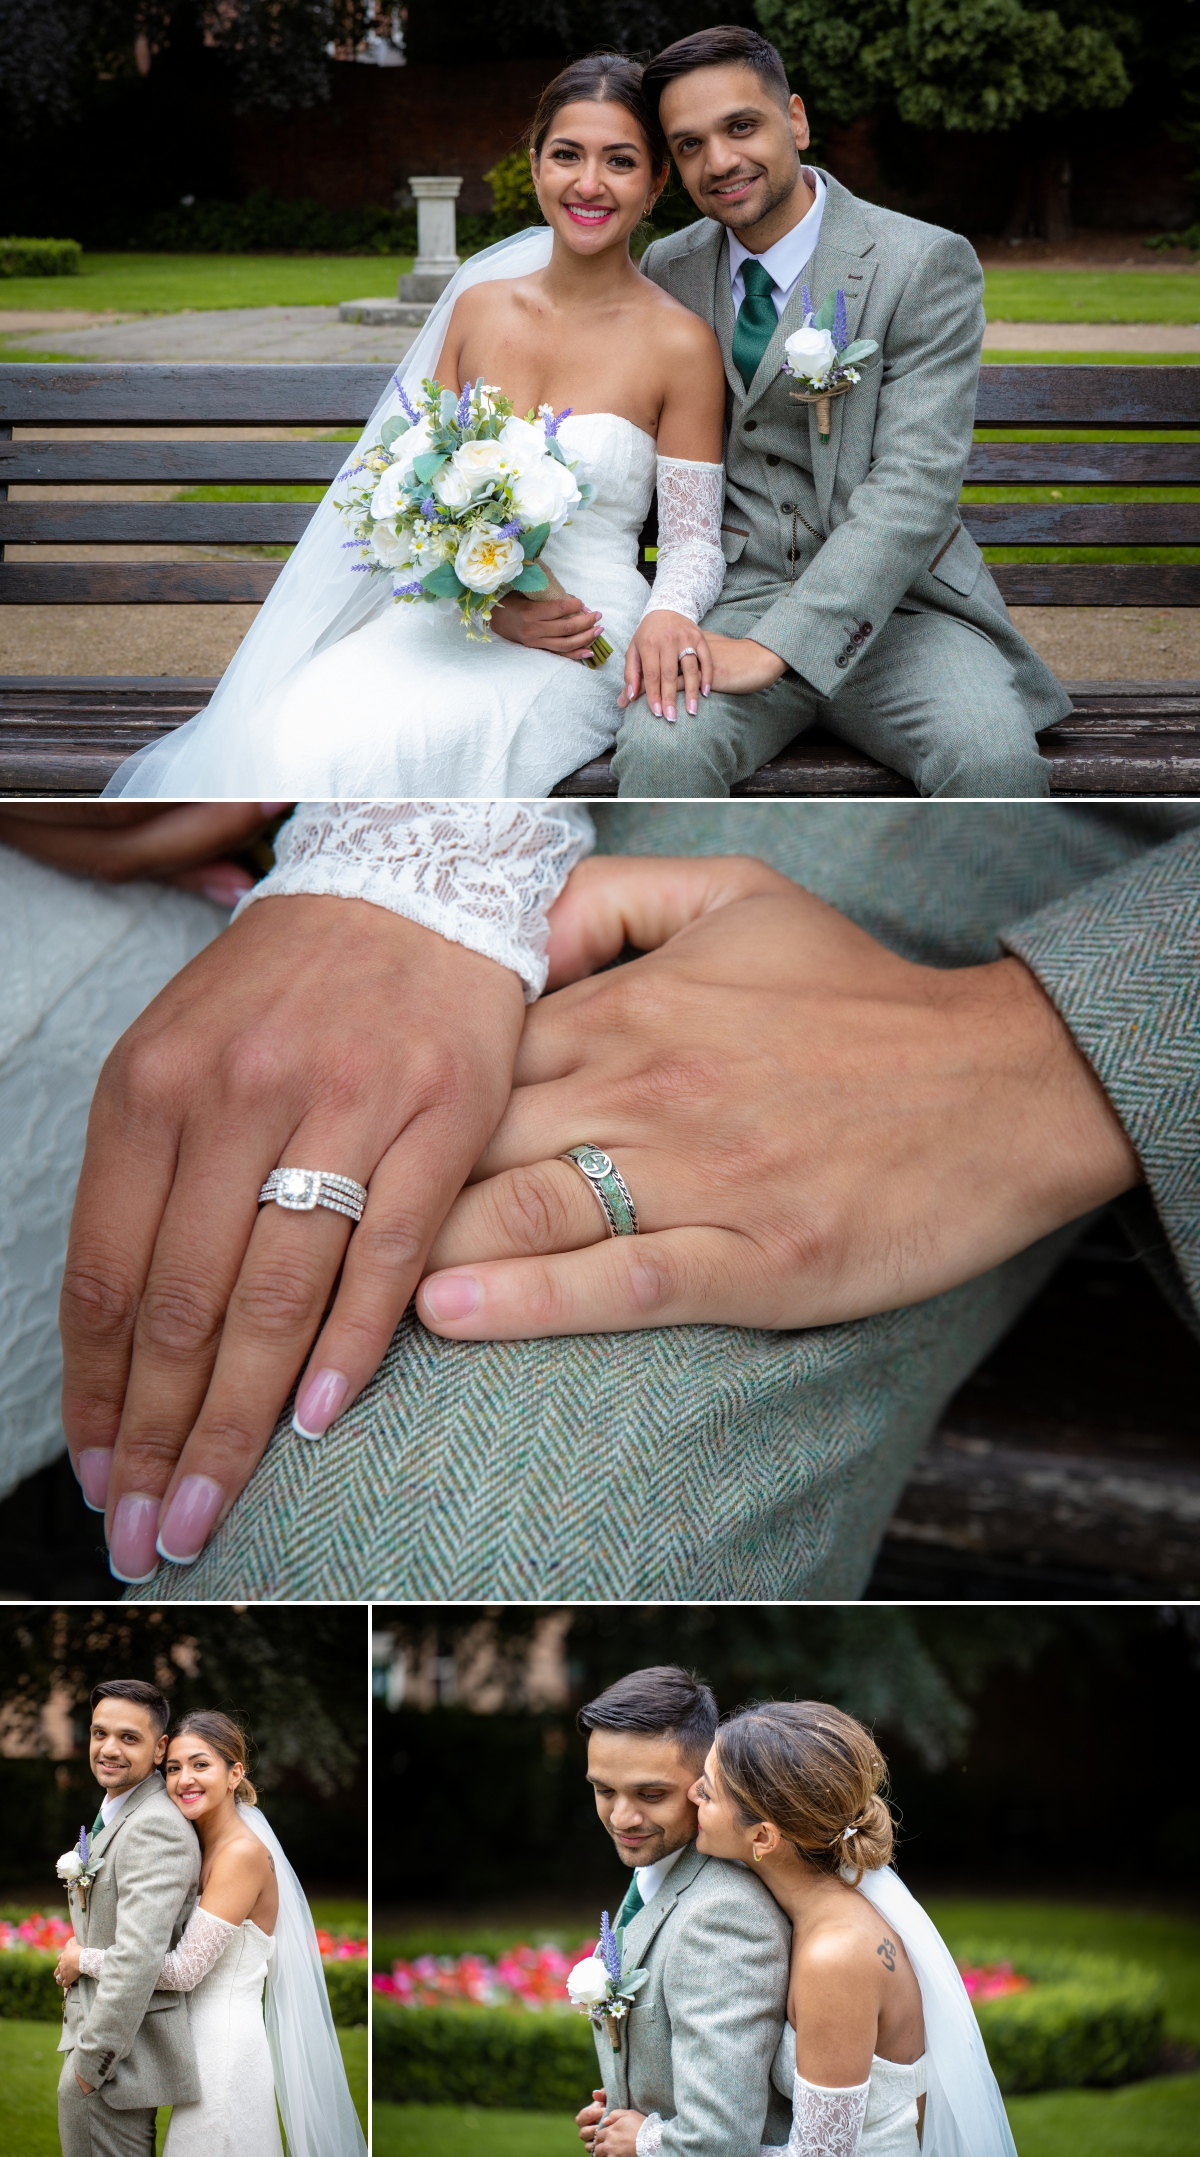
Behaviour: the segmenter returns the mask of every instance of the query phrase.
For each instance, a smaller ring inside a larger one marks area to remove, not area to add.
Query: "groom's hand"
[[[417,1309],[426,1326],[451,1339],[526,1338],[704,1322],[792,1329],[856,1319],[930,1297],[981,1273],[1142,1180],[1137,1158],[1104,1092],[1036,978],[1015,958],[948,970],[899,957],[831,907],[757,863],[624,859],[587,862],[574,872],[556,929],[558,975],[603,964],[628,941],[654,952],[546,997],[530,1011],[517,1058],[514,1096],[469,1188],[457,1199],[435,1241]],[[586,1140],[610,1150],[634,1197],[643,1234],[610,1239],[592,1191],[562,1152]]]
[[[194,1559],[251,1476],[306,1358],[296,1415],[307,1435],[321,1435],[374,1374],[416,1284],[436,1228],[497,1123],[507,1098],[524,1008],[519,979],[497,963],[366,901],[306,895],[262,899],[174,978],[116,1046],[96,1087],[68,1251],[62,1299],[65,1433],[87,1500],[105,1511],[112,1567],[118,1578],[143,1581],[157,1569],[156,1545],[180,1562]],[[298,1213],[256,1204],[262,1181],[279,1164],[341,1173],[370,1186],[362,1224],[325,1209]]]
[[[713,687],[719,692],[729,694],[750,694],[770,686],[786,672],[786,662],[771,650],[748,637],[739,638],[715,634],[709,640],[713,663]]]
[[[80,2089],[85,2096],[93,2094],[95,2087],[87,2082],[76,2072],[75,2078]]]
[[[638,2132],[648,2116],[632,2109],[621,2109],[609,2112],[596,2131],[592,2146],[594,2157],[636,2157],[636,2144]]]
[[[578,2112],[576,2116],[576,2124],[579,2130],[579,2138],[590,2152],[593,2149],[597,2128],[603,2116],[605,2107],[605,2090],[599,2089],[593,2092],[593,2101]]]

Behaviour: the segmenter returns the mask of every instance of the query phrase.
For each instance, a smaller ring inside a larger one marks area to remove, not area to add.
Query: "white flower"
[[[68,1884],[77,1881],[85,1869],[77,1849],[72,1849],[59,1858],[56,1865],[56,1873],[60,1880]]]
[[[512,485],[513,513],[527,529],[547,522],[555,533],[565,524],[572,509],[578,506],[582,498],[572,471],[545,454],[535,466],[525,468],[517,476]]]
[[[456,462],[453,458],[450,463],[444,465],[434,480],[432,490],[435,497],[445,507],[452,510],[467,507],[472,500],[475,489],[470,476],[457,467]]]
[[[524,559],[521,542],[515,537],[501,538],[495,526],[467,533],[458,548],[454,564],[456,573],[466,589],[485,595],[493,593],[519,575]]]
[[[387,468],[378,481],[371,498],[370,513],[377,520],[383,520],[394,515],[398,507],[402,488],[402,477],[399,465],[392,465]]]
[[[512,474],[516,465],[516,460],[511,450],[498,440],[481,439],[464,442],[453,454],[452,467],[468,485],[470,491],[466,498],[483,493],[491,483],[500,481]]]
[[[566,1983],[568,1994],[573,2004],[580,2007],[598,2005],[608,1997],[608,1977],[603,1963],[596,1957],[589,1957],[576,1964],[567,1976]]]
[[[392,452],[396,461],[383,476],[376,489],[372,502],[372,513],[377,515],[390,513],[388,507],[377,509],[376,504],[382,500],[394,510],[401,491],[413,485],[415,481],[414,464],[417,459],[431,451],[431,424],[427,416],[423,416],[394,442]],[[390,490],[386,495],[380,491],[390,486]]]
[[[371,536],[371,548],[377,560],[390,569],[401,569],[411,566],[416,558],[411,534],[405,531],[398,534],[390,525],[380,523],[375,526]]]
[[[498,439],[520,470],[528,469],[539,463],[546,456],[544,427],[514,415],[506,420]]]
[[[785,349],[793,374],[800,378],[818,382],[824,378],[833,364],[836,354],[832,334],[828,331],[806,326],[792,333],[785,342]]]

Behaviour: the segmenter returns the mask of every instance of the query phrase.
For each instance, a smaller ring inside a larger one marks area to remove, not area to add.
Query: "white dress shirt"
[[[648,1906],[658,1891],[672,1868],[684,1852],[685,1845],[671,1852],[651,1865],[634,1869],[634,1875],[644,1906]]]
[[[135,1790],[142,1787],[142,1782],[122,1792],[104,1795],[100,1809],[104,1827],[109,1826],[128,1798],[133,1795]],[[143,1781],[151,1779],[147,1776]]]
[[[805,179],[816,198],[805,216],[786,234],[760,255],[753,256],[731,230],[728,235],[731,294],[735,317],[745,297],[743,266],[749,258],[759,261],[774,280],[775,288],[772,295],[777,314],[781,316],[794,288],[816,253],[827,190],[823,177],[811,168],[801,168]]]

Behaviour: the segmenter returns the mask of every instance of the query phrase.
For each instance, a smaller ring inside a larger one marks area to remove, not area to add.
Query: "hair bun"
[[[720,1775],[746,1825],[769,1820],[807,1863],[831,1875],[852,1871],[855,1885],[865,1872],[885,1867],[893,1854],[894,1824],[883,1790],[887,1767],[869,1732],[853,1718],[826,1703],[773,1703],[743,1710],[720,1727],[716,1741]]]

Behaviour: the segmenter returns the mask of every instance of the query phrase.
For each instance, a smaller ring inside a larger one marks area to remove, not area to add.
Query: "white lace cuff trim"
[[[548,912],[575,865],[595,844],[589,812],[579,806],[546,802],[471,802],[434,800],[385,803],[343,802],[301,804],[277,836],[275,868],[241,901],[234,918],[258,898],[295,894],[335,895],[369,901],[414,921],[515,971],[524,983],[527,1002],[540,996],[547,976]]]
[[[829,2088],[811,2083],[796,2072],[793,2094],[793,2125],[787,2148],[787,2157],[853,2157],[858,2148],[866,2112],[870,2086],[869,2079],[860,2085],[843,2088]]]
[[[105,1950],[96,1948],[83,1947],[80,1952],[79,1959],[80,1974],[98,1980],[101,1975]]]
[[[155,1982],[155,1990],[192,1991],[217,1961],[238,1927],[196,1906],[176,1948],[166,1954]],[[80,1951],[80,1972],[97,1980],[101,1977],[106,1949],[85,1948]]]
[[[650,2113],[643,2121],[637,2133],[635,2145],[636,2157],[660,2157],[662,2137],[665,2124],[661,2116],[656,2113]]]
[[[671,610],[698,624],[715,603],[723,587],[726,567],[720,536],[724,486],[724,466],[659,456],[657,461],[658,553],[654,583],[642,619],[652,611]]]

